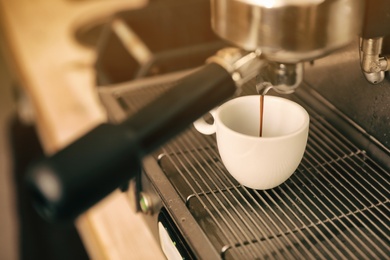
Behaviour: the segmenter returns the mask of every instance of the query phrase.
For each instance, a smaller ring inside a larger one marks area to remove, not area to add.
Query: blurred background
[[[90,113],[88,108],[78,107],[82,124],[74,123],[78,116],[69,116],[70,120],[66,120],[74,105],[79,101],[83,104],[82,98],[68,101],[72,95],[78,96],[77,92],[85,98],[86,106],[95,100],[86,96],[93,91],[91,71],[88,66],[93,60],[93,54],[90,50],[76,45],[69,36],[70,25],[78,18],[82,19],[107,15],[138,1],[113,0],[109,1],[98,0],[78,1],[63,0],[30,2],[22,0],[9,2],[0,0],[0,260],[29,259],[88,259],[86,251],[74,224],[52,225],[42,220],[33,209],[29,196],[25,191],[23,181],[27,165],[43,155],[43,150],[52,152],[67,142],[82,129],[94,124],[97,119],[101,120],[102,116]],[[47,142],[43,141],[48,135],[40,133],[40,139],[36,131],[36,119],[26,89],[39,95],[42,88],[46,90],[38,105],[46,104],[53,108],[47,113],[53,113],[58,116],[57,122],[50,122],[49,118],[41,117],[49,129],[62,120],[69,128],[56,125],[65,131],[57,136],[51,135],[51,140]],[[47,103],[52,98],[54,103],[61,104],[57,108]],[[110,7],[99,7],[99,4],[106,4]],[[55,144],[49,148],[43,146],[50,144]]]
[[[27,165],[44,155],[54,153],[71,142],[96,125],[106,120],[106,114],[97,97],[95,68],[96,56],[95,45],[102,31],[102,26],[115,14],[121,11],[141,9],[149,3],[147,0],[42,0],[38,1],[18,0],[12,1],[0,0],[0,260],[33,259],[46,260],[91,259],[163,259],[160,249],[143,221],[142,217],[130,208],[126,195],[118,191],[72,223],[58,225],[47,223],[39,217],[33,208],[29,195],[25,190],[24,180]],[[143,12],[136,17],[145,18]]]
[[[43,152],[32,121],[24,120],[32,116],[28,101],[23,95],[12,74],[4,55],[6,51],[3,45],[3,50],[0,54],[0,210],[0,258],[5,260],[22,259],[89,259],[73,224],[61,226],[56,226],[46,223],[37,215],[32,206],[29,195],[24,190],[24,177],[27,165],[32,161],[42,156]],[[19,113],[25,113],[25,117],[21,117]]]
[[[4,57],[2,52],[0,52],[0,207],[1,211],[0,216],[0,259],[18,259],[17,240],[18,234],[16,199],[16,195],[14,177],[12,173],[12,163],[10,147],[9,128],[9,124],[13,114],[15,113],[15,105],[12,93],[12,82],[10,74],[5,62]],[[0,41],[3,42],[3,40],[0,35]]]

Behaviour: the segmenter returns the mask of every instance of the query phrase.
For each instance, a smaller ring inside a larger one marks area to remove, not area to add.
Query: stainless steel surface
[[[306,153],[300,167],[289,180],[275,189],[260,191],[248,189],[238,184],[227,172],[220,160],[214,137],[201,135],[191,127],[184,133],[161,148],[148,163],[160,166],[145,168],[154,170],[145,173],[150,177],[155,189],[162,197],[163,203],[188,241],[198,257],[202,258],[204,250],[210,250],[209,245],[224,259],[262,258],[301,259],[386,259],[390,254],[390,171],[382,167],[364,150],[358,147],[349,136],[342,133],[330,123],[327,116],[318,113],[316,109],[307,105],[304,93],[306,87],[290,97],[305,106],[311,117],[310,134]],[[127,115],[131,114],[146,102],[150,102],[154,97],[172,85],[172,81],[157,79],[145,85],[129,84],[127,89],[123,86],[113,90],[112,101],[117,103]],[[251,82],[245,90],[244,94],[255,94],[255,82]],[[309,99],[317,100],[315,95],[310,94]],[[169,196],[165,198],[166,190],[171,190]],[[195,234],[199,239],[194,239],[190,234]]]
[[[326,54],[351,42],[360,33],[364,15],[364,0],[343,0],[305,1],[304,6],[295,1],[249,1],[227,0],[211,0],[212,27],[220,37],[244,49],[251,51],[260,49],[266,58],[283,63],[293,63],[317,58]],[[272,6],[271,3],[283,3],[277,6]]]

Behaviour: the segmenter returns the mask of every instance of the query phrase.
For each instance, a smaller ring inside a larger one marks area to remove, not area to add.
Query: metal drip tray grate
[[[250,258],[262,257],[299,258],[353,258],[385,258],[390,254],[389,227],[389,173],[382,169],[369,158],[340,135],[328,124],[312,116],[310,137],[306,153],[300,167],[289,180],[275,189],[264,191],[256,191],[240,186],[227,172],[219,158],[214,138],[201,135],[191,129],[164,147],[164,155],[160,157],[160,165],[206,233],[212,233],[209,237],[220,250],[225,259],[240,259],[245,255]]]
[[[252,190],[239,185],[229,174],[220,160],[214,136],[205,136],[199,133],[192,127],[157,151],[156,157],[162,170],[170,181],[212,244],[224,259],[265,259],[269,258],[292,259],[385,259],[390,256],[390,173],[379,165],[362,150],[357,147],[312,108],[306,106],[300,98],[294,95],[291,98],[305,106],[311,117],[310,131],[307,149],[301,164],[289,180],[274,189],[263,191]],[[132,112],[148,100],[140,100],[136,90],[133,94],[122,97],[120,103]],[[138,91],[154,96],[164,91],[164,87],[158,86],[154,92],[146,89]]]

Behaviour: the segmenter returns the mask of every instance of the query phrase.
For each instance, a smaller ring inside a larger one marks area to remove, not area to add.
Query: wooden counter
[[[46,153],[50,154],[60,149],[96,125],[106,120],[106,116],[97,98],[94,87],[94,74],[93,65],[96,55],[93,50],[80,46],[73,38],[74,27],[82,21],[104,17],[122,8],[136,8],[146,4],[146,0],[97,0],[93,1],[41,0],[34,1],[26,0],[0,0],[0,19],[6,42],[6,54],[18,79],[32,102],[35,114],[35,120],[41,141]],[[150,234],[140,216],[131,211],[124,195],[118,192],[114,193],[79,218],[76,224],[89,254],[92,259],[164,259],[159,247]]]

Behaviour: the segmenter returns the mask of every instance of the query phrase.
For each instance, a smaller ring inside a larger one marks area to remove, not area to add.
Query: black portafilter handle
[[[52,156],[44,158],[31,166],[27,174],[27,186],[31,193],[34,205],[38,212],[47,220],[53,222],[74,220],[76,217],[133,177],[140,173],[142,158],[182,131],[195,120],[234,94],[236,90],[236,86],[229,73],[223,67],[211,62],[195,72],[184,78],[175,86],[144,107],[134,115],[119,125],[109,124],[101,124],[79,139]]]

